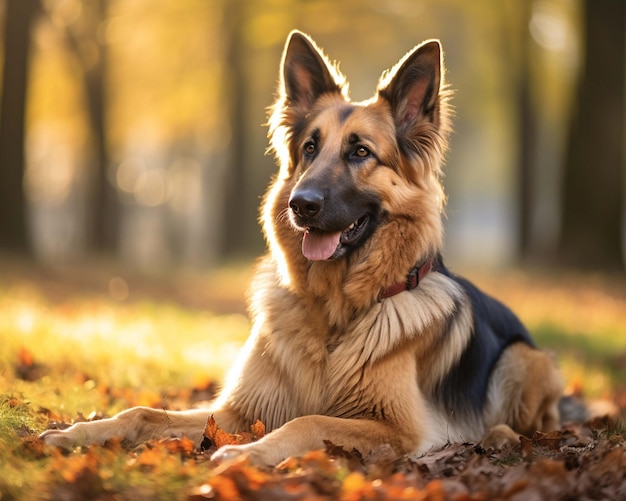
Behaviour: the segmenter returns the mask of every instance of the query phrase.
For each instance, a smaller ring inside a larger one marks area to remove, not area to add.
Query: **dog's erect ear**
[[[439,95],[441,83],[441,47],[439,41],[431,40],[418,46],[404,56],[393,68],[383,75],[378,87],[379,95],[385,98],[391,105],[396,123],[400,130],[405,130],[409,128],[419,120],[425,119],[438,124],[439,116]]]
[[[292,31],[289,36],[284,49],[281,65],[280,86],[281,93],[287,98],[286,105],[295,107],[305,113],[309,111],[318,97],[326,92],[341,92],[344,84],[344,78],[329,63],[321,51],[309,37],[298,31]]]

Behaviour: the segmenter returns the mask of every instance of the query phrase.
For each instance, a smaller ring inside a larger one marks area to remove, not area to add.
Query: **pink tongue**
[[[302,243],[302,254],[308,259],[313,261],[326,260],[330,258],[334,253],[339,245],[339,241],[341,236],[341,232],[323,232],[319,231],[311,232],[307,231],[304,235]]]

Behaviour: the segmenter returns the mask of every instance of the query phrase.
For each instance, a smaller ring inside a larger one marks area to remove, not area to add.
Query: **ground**
[[[263,433],[261,424],[249,433],[231,437],[214,428],[207,428],[206,450],[195,450],[188,440],[154,441],[128,451],[116,443],[80,449],[70,453],[46,447],[35,437],[48,426],[64,426],[77,420],[98,419],[137,404],[175,410],[210,401],[223,375],[248,333],[243,297],[250,273],[250,265],[233,266],[210,272],[182,272],[145,276],[107,265],[44,267],[6,259],[0,260],[0,478],[0,499],[320,499],[462,499],[626,499],[626,434],[619,418],[626,406],[626,286],[624,280],[599,276],[512,271],[466,274],[486,290],[511,305],[531,329],[539,345],[553,351],[563,369],[570,393],[582,398],[600,414],[610,412],[618,417],[570,425],[555,433],[520,439],[520,445],[500,451],[484,450],[475,444],[452,443],[423,457],[373,462],[335,444],[301,458],[291,458],[272,470],[257,470],[243,461],[217,465],[208,458],[217,443],[255,439]]]

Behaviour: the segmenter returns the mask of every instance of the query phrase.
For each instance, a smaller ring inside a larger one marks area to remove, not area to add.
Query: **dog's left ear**
[[[423,43],[408,53],[390,70],[382,76],[378,88],[379,95],[387,100],[391,105],[396,124],[400,130],[408,130],[411,126],[424,119],[438,125],[439,117],[439,96],[441,83],[442,53],[439,41],[432,40]]]
[[[308,113],[319,96],[329,92],[342,92],[345,81],[344,77],[329,63],[327,59],[311,38],[301,32],[294,30],[290,34],[286,43],[281,64],[280,85],[281,94],[287,99],[286,104],[297,109],[304,114]]]

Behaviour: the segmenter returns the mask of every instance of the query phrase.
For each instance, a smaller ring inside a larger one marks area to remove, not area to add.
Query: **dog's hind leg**
[[[208,416],[215,413],[215,419],[221,427],[227,429],[233,426],[229,424],[234,421],[232,413],[223,410],[197,409],[181,411],[169,411],[144,407],[134,407],[118,414],[111,418],[87,422],[79,422],[64,430],[57,430],[53,429],[43,432],[39,437],[48,445],[57,446],[70,450],[78,446],[93,444],[104,444],[107,440],[116,439],[121,440],[124,445],[130,447],[152,439],[159,439],[175,437],[179,438],[184,436],[192,440],[197,447],[201,444]]]
[[[563,392],[563,383],[560,374],[551,358],[546,352],[533,348],[522,343],[517,343],[508,348],[502,355],[492,376],[490,391],[491,407],[495,410],[491,421],[495,424],[486,434],[481,443],[486,448],[492,447],[499,448],[506,444],[518,443],[520,435],[531,436],[537,431],[552,431],[558,429],[560,424],[558,404]]]

